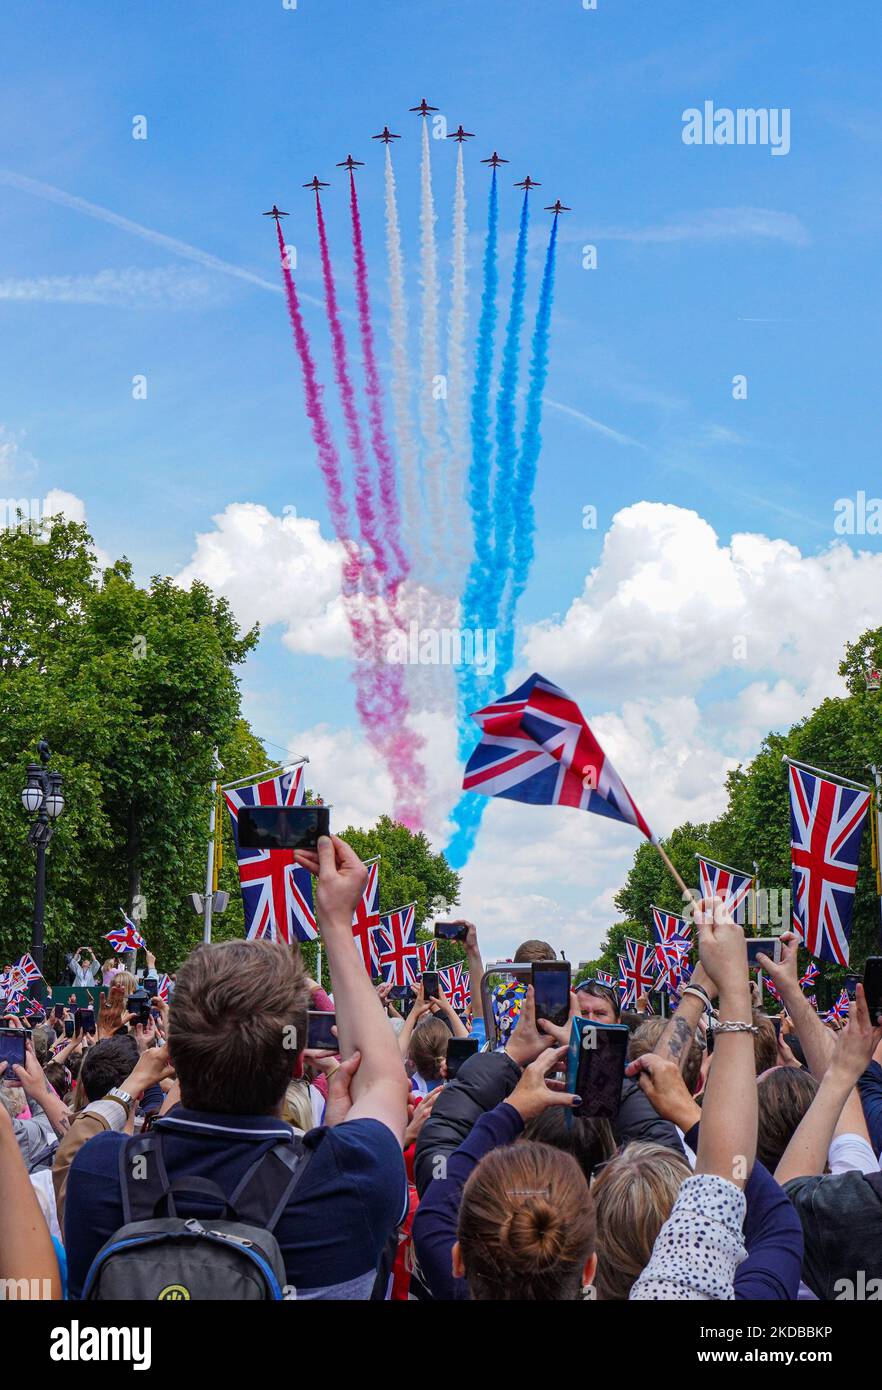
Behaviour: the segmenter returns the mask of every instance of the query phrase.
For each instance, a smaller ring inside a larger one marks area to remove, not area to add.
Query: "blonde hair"
[[[129,995],[133,993],[137,990],[138,986],[137,980],[133,974],[126,970],[121,970],[114,978],[110,987],[113,990],[122,990],[124,998],[124,1004]]]
[[[665,1146],[643,1142],[632,1142],[600,1172],[591,1188],[596,1206],[598,1227],[597,1238],[598,1262],[596,1283],[598,1299],[626,1301],[632,1286],[649,1261],[655,1241],[675,1202],[682,1182],[692,1174],[686,1158]]]
[[[304,1133],[313,1128],[313,1114],[309,1083],[303,1078],[297,1078],[290,1081],[284,1096],[282,1117],[286,1122]]]

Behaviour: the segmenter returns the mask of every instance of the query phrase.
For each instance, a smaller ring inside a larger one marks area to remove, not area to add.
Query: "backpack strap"
[[[170,1184],[164,1162],[160,1137],[158,1132],[152,1130],[142,1136],[136,1136],[120,1146],[119,1165],[119,1175],[124,1224],[151,1219],[159,1202],[170,1193]]]
[[[293,1141],[283,1140],[276,1144],[250,1167],[229,1199],[229,1205],[234,1208],[239,1220],[272,1232],[312,1159],[313,1150],[304,1146],[301,1139],[295,1135]]]

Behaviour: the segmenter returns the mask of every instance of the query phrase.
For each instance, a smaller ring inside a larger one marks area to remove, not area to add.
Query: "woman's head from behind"
[[[472,1173],[464,1189],[459,1216],[458,1239],[453,1249],[453,1273],[467,1280],[471,1299],[481,1301],[554,1301],[578,1299],[582,1286],[593,1281],[596,1226],[593,1202],[583,1173],[573,1156],[543,1143],[520,1142],[489,1152]]]
[[[447,1044],[451,1035],[446,1023],[443,1019],[428,1015],[418,1023],[412,1034],[408,1051],[408,1056],[416,1072],[426,1081],[436,1081],[446,1078],[446,1056]]]
[[[553,1146],[573,1155],[589,1183],[597,1166],[607,1162],[616,1153],[616,1144],[612,1127],[608,1120],[577,1117],[560,1106],[548,1106],[538,1115],[527,1122],[520,1142],[533,1141]]]
[[[790,1066],[777,1066],[760,1076],[757,1085],[758,1113],[757,1158],[770,1172],[774,1172],[794,1133],[812,1102],[819,1085],[809,1072]]]
[[[682,1183],[692,1173],[686,1159],[671,1149],[653,1143],[633,1142],[604,1168],[592,1186],[598,1225],[597,1241],[598,1263],[596,1284],[598,1299],[627,1301],[633,1284],[648,1262],[658,1233],[670,1214]]]

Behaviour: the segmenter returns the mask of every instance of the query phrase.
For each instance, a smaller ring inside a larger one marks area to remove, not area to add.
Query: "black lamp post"
[[[62,777],[60,773],[48,770],[50,748],[46,740],[40,740],[38,747],[40,763],[28,763],[27,782],[21,794],[22,805],[27,813],[34,817],[28,832],[28,841],[36,850],[36,871],[34,912],[31,954],[41,972],[43,968],[45,899],[46,849],[54,830],[53,822],[64,810],[64,801],[61,793]]]

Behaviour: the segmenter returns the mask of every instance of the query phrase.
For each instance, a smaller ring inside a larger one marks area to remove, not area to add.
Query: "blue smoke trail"
[[[525,420],[515,480],[514,509],[517,520],[514,536],[512,580],[501,630],[501,648],[498,657],[495,680],[500,689],[504,688],[505,679],[513,663],[516,608],[526,586],[534,553],[535,518],[533,495],[537,466],[542,444],[541,430],[543,398],[548,372],[548,352],[555,277],[558,219],[555,215],[548,244],[533,337]]]
[[[498,196],[497,173],[494,167],[489,191],[487,232],[483,262],[483,286],[476,347],[476,366],[471,405],[471,463],[469,473],[469,501],[473,524],[474,556],[466,579],[461,602],[461,628],[483,627],[483,615],[493,604],[494,552],[489,498],[492,466],[491,421],[490,400],[497,318],[498,268]],[[466,861],[483,814],[482,798],[460,798],[452,814],[457,829],[447,854],[457,854],[460,865]],[[477,699],[477,675],[472,665],[459,666],[459,748],[462,759],[467,758],[473,743],[471,712],[479,707]]]
[[[493,682],[496,693],[503,694],[513,661],[515,612],[517,604],[526,586],[534,551],[535,520],[532,496],[541,444],[542,405],[548,370],[548,349],[554,288],[558,219],[555,215],[548,245],[533,336],[525,420],[514,483],[513,514],[518,518],[514,532],[512,579],[501,629],[501,641],[497,643],[497,659]],[[457,828],[446,850],[447,859],[456,869],[464,866],[473,847],[487,798],[471,793],[460,798],[451,815]],[[460,750],[464,761],[470,754],[476,741],[477,727],[470,721],[470,731],[461,731]]]

